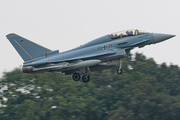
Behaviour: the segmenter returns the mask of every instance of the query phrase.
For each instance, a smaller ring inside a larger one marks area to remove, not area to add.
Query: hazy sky
[[[145,48],[137,48],[131,51],[133,53],[138,52],[142,53],[149,58],[152,57],[157,63],[161,63],[165,62],[168,64],[175,64],[180,66],[180,13],[180,0],[88,0],[33,0],[0,0],[0,37],[1,45],[0,49],[1,53],[0,62],[0,74],[4,71],[9,71],[23,64],[23,61],[10,43],[5,36],[10,33],[15,33],[32,41],[53,50],[59,49],[60,52],[68,50],[79,46],[94,39],[105,35],[111,33],[123,30],[130,29],[138,29],[150,32],[159,33],[173,34],[178,36],[171,39],[161,43],[144,47]]]

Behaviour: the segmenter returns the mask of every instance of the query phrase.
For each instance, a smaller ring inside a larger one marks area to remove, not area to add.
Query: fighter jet
[[[51,72],[55,72],[55,71],[64,73],[67,75],[73,74],[72,75],[73,80],[78,81],[80,80],[82,74],[82,81],[86,83],[90,81],[90,74],[91,72],[110,68],[114,66],[119,63],[120,63],[119,69],[117,71],[118,74],[122,74],[122,70],[121,68],[124,57],[130,57],[130,52],[133,48],[138,47],[140,48],[146,45],[155,44],[166,40],[175,36],[175,35],[166,34],[152,33],[147,32],[135,29],[129,29],[131,30],[126,30],[106,35],[91,41],[83,45],[68,51],[62,52],[60,54],[58,49],[53,51],[37,44],[18,35],[13,33],[7,35],[6,37],[11,43],[24,61],[22,69],[23,73],[36,73]]]

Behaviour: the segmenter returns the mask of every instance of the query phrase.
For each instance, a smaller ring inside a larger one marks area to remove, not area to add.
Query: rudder
[[[35,58],[41,57],[43,53],[45,53],[50,51],[52,51],[35,43],[20,36],[13,33],[12,33],[10,34],[9,34],[6,36],[7,38],[11,43],[22,58],[25,61],[31,60]]]

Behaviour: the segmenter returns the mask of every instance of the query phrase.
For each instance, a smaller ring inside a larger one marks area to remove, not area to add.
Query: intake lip
[[[158,43],[171,38],[176,36],[177,35],[164,34],[158,33],[155,33],[153,34],[154,40],[155,41],[153,42]]]

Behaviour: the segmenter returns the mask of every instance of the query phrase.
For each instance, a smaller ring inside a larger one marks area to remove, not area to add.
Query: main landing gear
[[[82,81],[85,83],[86,83],[90,81],[90,76],[88,74],[84,74],[82,77]],[[74,73],[72,76],[73,80],[75,81],[79,81],[81,77],[79,73]]]
[[[85,73],[82,77],[82,81],[85,83],[89,82],[90,80],[90,75],[89,77],[90,71],[89,67],[88,67]],[[73,80],[75,81],[79,81],[81,78],[81,77],[80,73],[74,73],[72,76]]]
[[[117,71],[118,74],[122,74],[122,69],[121,68],[123,60],[123,58],[121,58],[120,61],[120,65],[118,70]]]
[[[82,80],[85,84],[86,83],[90,81],[90,76],[88,75],[83,75]]]
[[[72,76],[73,80],[75,81],[79,81],[81,77],[79,73],[74,73]]]

